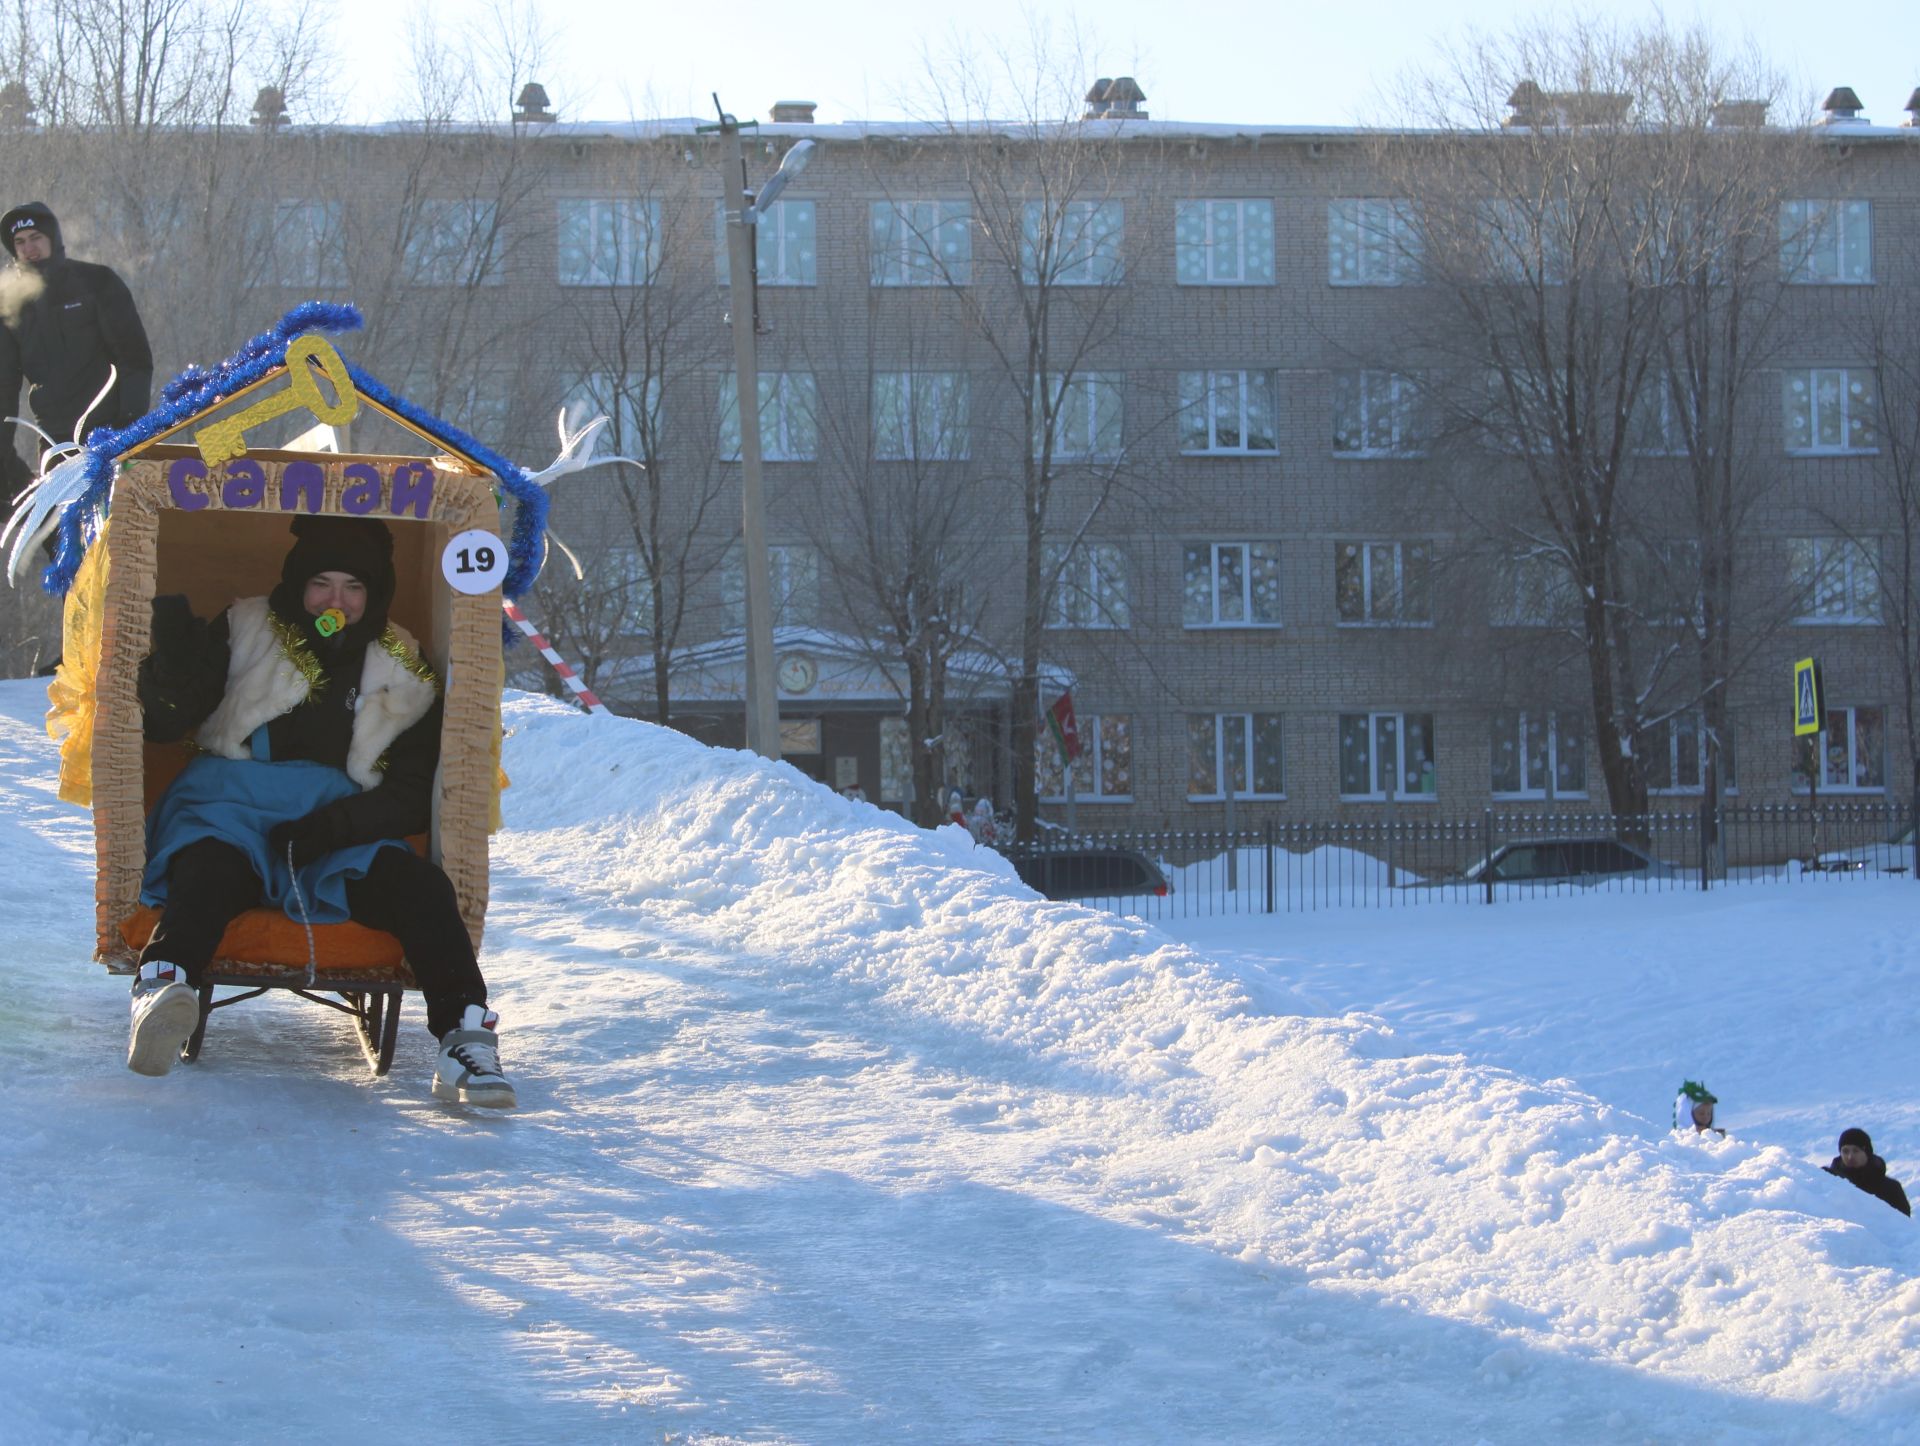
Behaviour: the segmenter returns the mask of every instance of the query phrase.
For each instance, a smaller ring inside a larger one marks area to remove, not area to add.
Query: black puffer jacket
[[[1912,1212],[1908,1198],[1900,1182],[1888,1175],[1885,1161],[1876,1154],[1870,1154],[1867,1163],[1855,1169],[1845,1165],[1838,1155],[1825,1169],[1830,1173],[1848,1181],[1860,1189],[1877,1197],[1910,1217]]]
[[[185,737],[215,711],[225,692],[229,667],[228,614],[224,611],[210,623],[195,618],[183,596],[154,599],[153,649],[140,666],[137,688],[144,712],[144,734],[150,742],[175,742]],[[379,785],[342,798],[317,811],[329,849],[409,836],[429,829],[444,707],[437,698],[427,713],[397,738],[383,759]],[[386,620],[366,619],[332,639],[320,639],[309,617],[297,622],[326,676],[305,702],[267,723],[270,754],[275,761],[306,760],[344,769],[352,736],[353,703],[365,655]]]
[[[31,203],[0,218],[9,250],[13,250],[10,219],[30,218],[52,241],[52,258],[36,267],[16,260],[0,277],[0,416],[15,415],[23,378],[30,383],[29,402],[36,421],[56,441],[72,440],[78,420],[105,383],[110,366],[119,370],[114,392],[91,417],[89,426],[125,426],[148,410],[154,364],[148,338],[128,288],[110,267],[66,258],[57,219],[40,203]],[[14,448],[15,424],[0,421],[0,461],[15,482],[23,481]]]

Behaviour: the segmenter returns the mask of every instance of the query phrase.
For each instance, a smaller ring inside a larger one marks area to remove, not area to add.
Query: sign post
[[[1819,839],[1818,781],[1825,762],[1822,735],[1824,720],[1824,687],[1819,665],[1813,657],[1795,661],[1793,668],[1794,708],[1794,738],[1810,738],[1809,795],[1809,810],[1812,850],[1809,867],[1816,871],[1821,867]]]

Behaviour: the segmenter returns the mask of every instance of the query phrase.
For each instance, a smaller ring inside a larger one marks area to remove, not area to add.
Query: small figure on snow
[[[1686,1080],[1674,1102],[1674,1128],[1683,1133],[1712,1133],[1724,1138],[1728,1131],[1714,1125],[1714,1109],[1719,1100],[1702,1083]]]
[[[967,820],[967,828],[977,844],[989,846],[995,842],[997,830],[991,801],[983,796],[977,800]]]
[[[1873,1151],[1871,1139],[1865,1130],[1854,1127],[1843,1130],[1838,1141],[1839,1153],[1825,1169],[1829,1173],[1848,1181],[1859,1189],[1875,1196],[1907,1216],[1911,1216],[1911,1207],[1900,1181],[1888,1175],[1886,1162]]]
[[[395,935],[427,1003],[428,1026],[442,1045],[432,1082],[435,1096],[467,1104],[513,1108],[515,1089],[499,1067],[497,1023],[450,878],[402,841],[429,828],[443,717],[438,685],[412,638],[387,619],[396,584],[392,534],[376,518],[295,516],[293,544],[270,596],[239,599],[210,624],[194,617],[184,596],[153,599],[153,650],[140,667],[138,686],[147,738],[168,743],[192,733],[199,752],[163,795],[150,817],[142,901],[163,911],[138,959],[127,1064],[139,1074],[165,1075],[200,1019],[198,986],[230,922],[262,901],[312,923],[352,920]]]
[[[960,789],[954,788],[949,791],[947,803],[949,817],[947,821],[965,828],[967,827],[967,818],[964,805],[964,797]]]

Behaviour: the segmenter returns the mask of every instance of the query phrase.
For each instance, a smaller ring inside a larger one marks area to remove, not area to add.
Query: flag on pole
[[[1082,752],[1070,691],[1062,694],[1049,708],[1046,715],[1048,727],[1061,750],[1065,764],[1069,766]]]

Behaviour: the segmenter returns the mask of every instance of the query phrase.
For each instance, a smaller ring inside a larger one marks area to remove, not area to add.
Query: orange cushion
[[[215,953],[218,958],[305,968],[309,955],[305,928],[279,910],[260,907],[243,912],[227,929]],[[394,935],[353,922],[313,925],[313,949],[318,972],[346,972],[402,965],[405,956]],[[121,924],[121,934],[128,947],[136,951],[144,946],[160,916],[160,910],[142,905]]]

